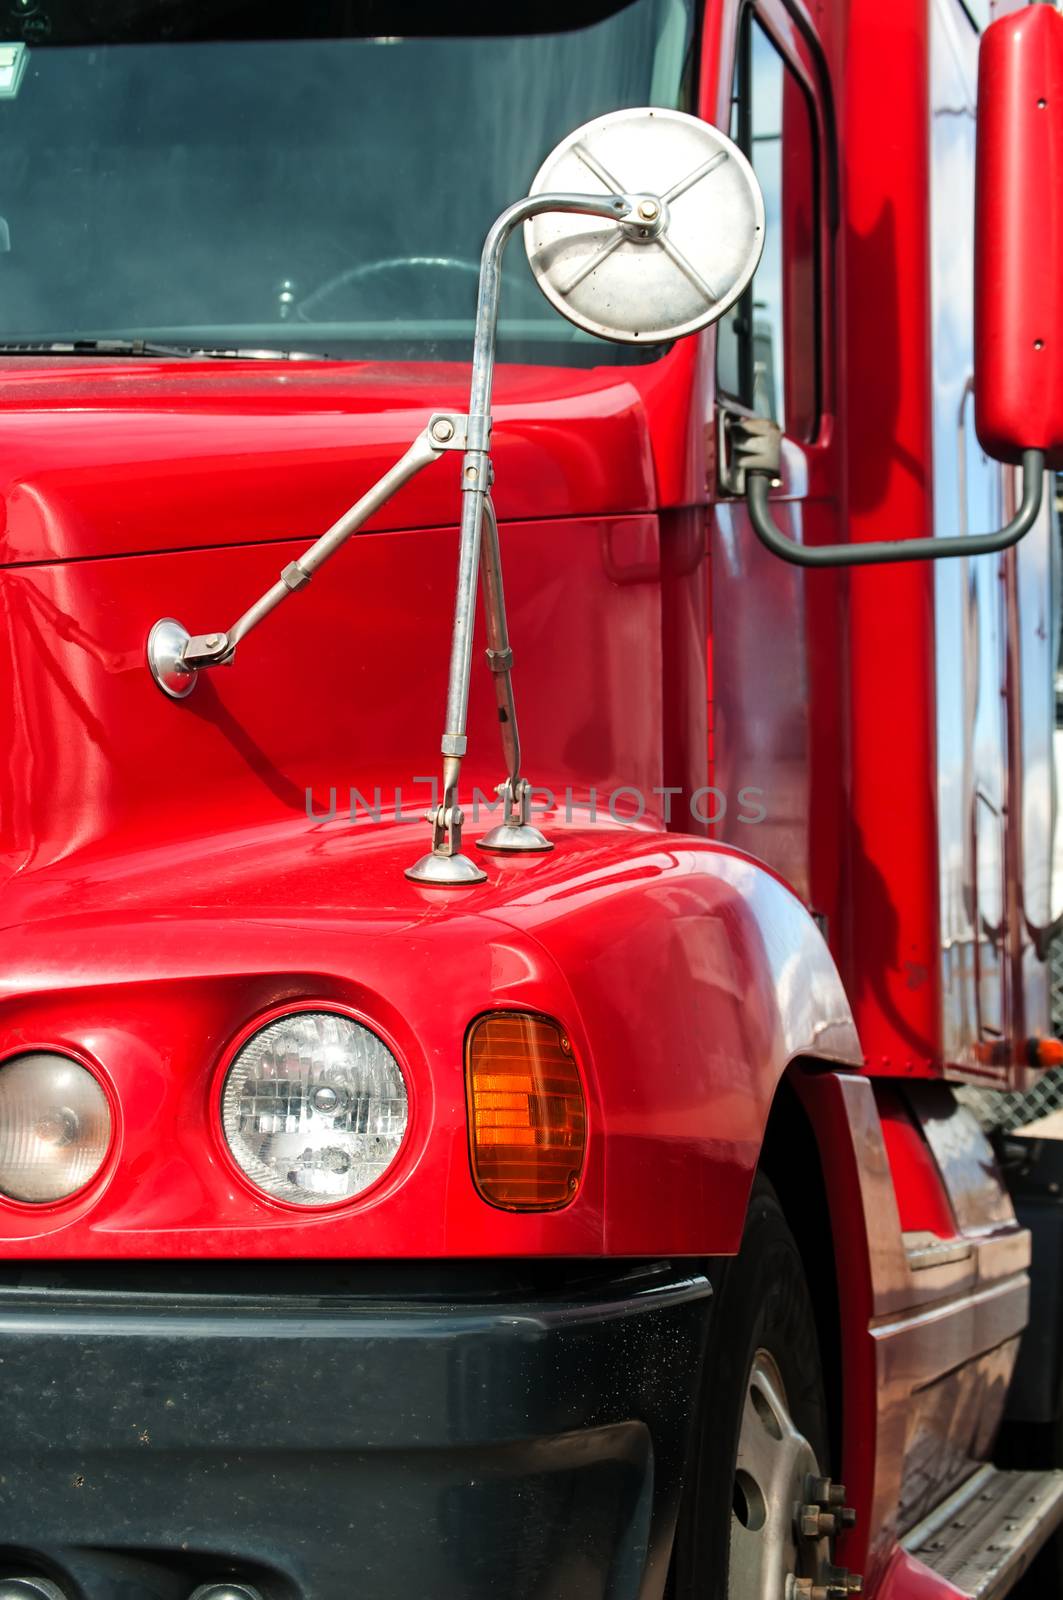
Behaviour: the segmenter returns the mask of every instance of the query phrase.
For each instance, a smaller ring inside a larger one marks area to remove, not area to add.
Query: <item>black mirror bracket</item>
[[[739,497],[747,495],[748,474],[755,472],[765,473],[769,486],[778,486],[781,460],[781,431],[778,424],[768,419],[743,413],[721,404],[717,409],[717,475],[719,486],[724,493]]]
[[[1042,505],[1045,467],[1044,451],[1029,448],[1022,453],[1022,500],[1013,518],[1001,529],[985,534],[917,538],[806,547],[783,532],[772,519],[769,492],[778,483],[781,460],[781,431],[776,423],[764,419],[738,416],[721,410],[719,473],[721,487],[733,494],[745,495],[751,523],[760,541],[774,554],[793,564],[814,569],[976,556],[1005,550],[1019,541],[1035,523]]]

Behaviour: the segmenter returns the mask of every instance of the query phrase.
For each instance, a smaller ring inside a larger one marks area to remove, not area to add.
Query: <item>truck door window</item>
[[[819,343],[817,236],[817,149],[812,107],[804,86],[748,8],[741,22],[732,103],[731,135],[751,160],[763,190],[766,216],[764,255],[749,291],[718,324],[717,377],[719,390],[760,415],[776,419],[795,439],[810,440],[816,433],[819,408]]]

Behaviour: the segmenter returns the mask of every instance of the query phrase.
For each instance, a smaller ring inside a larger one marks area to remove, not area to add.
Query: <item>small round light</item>
[[[222,1096],[222,1124],[231,1153],[246,1176],[269,1196],[299,1205],[316,1206],[340,1203],[361,1194],[387,1170],[399,1150],[408,1122],[408,1096],[399,1064],[374,1032],[339,1013],[302,1011],[279,1018],[255,1033],[239,1052],[226,1076]]]
[[[65,1199],[87,1185],[95,1177],[106,1159],[112,1136],[112,1121],[107,1096],[95,1076],[77,1062],[59,1055],[36,1053],[17,1057],[0,1066],[0,1194],[22,1202],[45,1203]]]

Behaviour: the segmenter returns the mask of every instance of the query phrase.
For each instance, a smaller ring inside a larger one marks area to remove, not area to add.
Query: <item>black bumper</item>
[[[663,1587],[708,1318],[709,1283],[690,1268],[559,1268],[532,1281],[515,1265],[508,1285],[452,1265],[414,1282],[407,1273],[337,1286],[335,1269],[324,1266],[274,1289],[264,1268],[257,1292],[234,1292],[216,1279],[176,1288],[162,1273],[145,1289],[132,1268],[124,1285],[100,1288],[88,1269],[64,1282],[0,1286],[0,1577],[31,1570],[49,1576],[76,1600],[185,1600],[199,1583],[237,1578],[256,1586],[266,1600],[595,1600],[658,1596]]]

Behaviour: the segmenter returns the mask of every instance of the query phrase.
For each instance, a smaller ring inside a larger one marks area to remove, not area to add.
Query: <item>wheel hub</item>
[[[743,1402],[735,1474],[731,1522],[728,1600],[840,1600],[861,1593],[861,1578],[831,1565],[830,1538],[855,1522],[855,1513],[844,1504],[845,1488],[822,1477],[814,1450],[792,1420],[781,1374],[772,1354],[761,1348],[754,1356]]]

